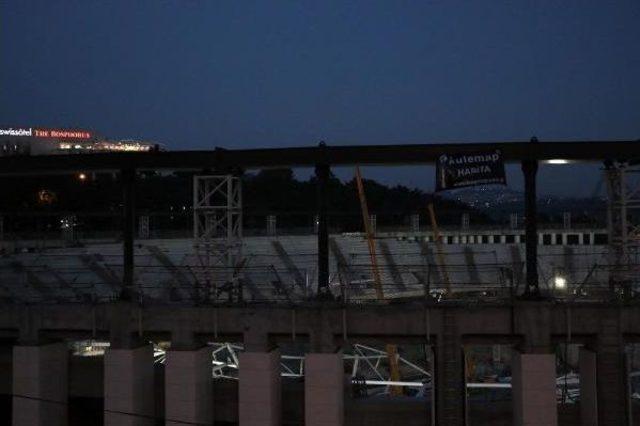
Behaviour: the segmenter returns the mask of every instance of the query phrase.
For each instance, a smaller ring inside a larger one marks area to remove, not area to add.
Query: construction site
[[[0,157],[0,178],[42,180],[66,174],[82,181],[101,175],[116,176],[120,191],[117,228],[105,233],[76,226],[82,211],[58,213],[44,205],[41,216],[58,224],[20,232],[11,229],[7,211],[0,222],[0,422],[16,425],[339,425],[640,425],[640,321],[638,251],[640,145],[633,141],[545,142],[535,140],[524,142],[457,144],[350,146],[243,150],[118,152]],[[480,152],[499,152],[505,163],[520,167],[524,178],[523,210],[504,224],[471,222],[468,210],[457,215],[457,223],[440,223],[444,212],[430,201],[392,227],[381,226],[371,206],[361,166],[428,166],[451,154],[475,156]],[[605,206],[602,223],[577,224],[565,213],[563,223],[539,223],[536,177],[541,164],[597,164],[602,175]],[[287,227],[277,214],[267,214],[260,230],[245,227],[245,217],[252,214],[242,188],[246,171],[312,167],[316,192],[312,218],[305,226]],[[152,212],[138,210],[139,186],[145,173],[188,172],[190,205],[177,207],[175,214],[190,218],[179,230],[156,229]],[[353,170],[359,230],[332,229],[330,172],[336,166]],[[47,205],[57,196],[39,191],[39,200]],[[13,224],[34,213],[13,211]]]

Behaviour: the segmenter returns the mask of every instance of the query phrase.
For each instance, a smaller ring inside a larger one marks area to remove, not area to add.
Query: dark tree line
[[[3,177],[0,181],[1,212],[5,217],[5,227],[9,224],[28,226],[36,222],[29,219],[35,217],[53,227],[62,215],[74,214],[81,218],[85,227],[117,226],[122,208],[122,188],[118,174],[87,174],[83,176],[77,174],[42,177]],[[263,228],[267,215],[277,215],[279,227],[300,227],[313,225],[317,202],[317,189],[315,177],[299,181],[291,169],[277,169],[244,174],[243,179],[243,207],[246,227]],[[479,221],[488,221],[487,217],[474,211],[465,204],[437,197],[423,191],[399,185],[390,187],[369,179],[363,181],[370,213],[376,214],[378,226],[406,226],[410,215],[420,213],[422,225],[428,223],[426,205],[433,201],[439,222],[445,225],[459,223],[462,212],[468,212]],[[136,207],[139,214],[147,214],[155,218],[153,222],[155,226],[171,228],[189,227],[193,197],[192,173],[174,173],[170,174],[144,173],[139,175],[136,184]],[[355,180],[344,182],[332,175],[328,183],[328,210],[330,214],[330,227],[344,231],[359,231],[362,227],[362,217]]]

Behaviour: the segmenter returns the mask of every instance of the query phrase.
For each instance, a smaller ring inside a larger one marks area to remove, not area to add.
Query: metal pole
[[[526,241],[525,245],[526,251],[526,278],[525,297],[540,297],[538,278],[537,261],[537,248],[538,240],[537,231],[536,176],[538,168],[538,164],[537,160],[526,159],[522,161],[522,170],[524,175],[525,191],[525,231]],[[531,139],[531,143],[538,143],[535,137]]]
[[[123,285],[120,297],[123,300],[132,300],[133,296],[134,268],[134,244],[135,222],[135,200],[134,196],[135,188],[135,169],[122,169],[121,176],[123,187],[123,203],[124,205],[123,220]]]
[[[326,164],[317,164],[315,170],[317,181],[317,198],[318,220],[318,232],[317,236],[318,244],[318,297],[326,297],[330,295],[329,290],[329,261],[328,232],[327,209],[327,182],[329,177],[330,167]]]

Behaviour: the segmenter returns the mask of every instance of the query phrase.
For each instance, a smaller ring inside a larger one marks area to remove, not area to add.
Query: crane
[[[447,294],[451,292],[451,284],[447,268],[443,249],[442,238],[440,234],[434,210],[433,201],[428,203],[427,209],[429,213],[432,229],[433,235],[437,250],[437,256],[439,265],[445,284],[445,289]]]
[[[359,166],[356,166],[355,173],[356,181],[363,219],[365,231],[374,279],[374,286],[376,294],[376,298],[382,302],[384,299],[384,293],[380,274],[377,261],[375,237],[371,228],[369,212]],[[397,382],[400,381],[400,375],[398,361],[397,345],[392,344],[387,344],[385,347],[389,364],[390,375],[391,381]],[[389,391],[391,395],[397,396],[402,395],[402,389],[398,386],[390,386]]]

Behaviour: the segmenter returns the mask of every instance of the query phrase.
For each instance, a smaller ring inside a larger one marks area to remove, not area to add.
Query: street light
[[[563,159],[550,159],[546,161],[545,162],[545,163],[550,164],[568,164],[569,162],[569,160]]]
[[[555,289],[560,290],[566,290],[567,285],[567,281],[565,277],[561,275],[556,275],[554,278],[554,285]]]

